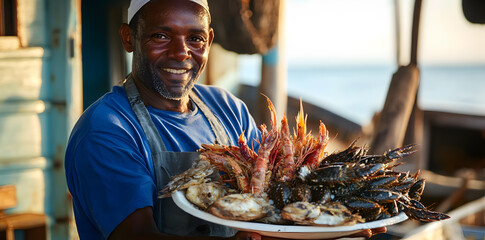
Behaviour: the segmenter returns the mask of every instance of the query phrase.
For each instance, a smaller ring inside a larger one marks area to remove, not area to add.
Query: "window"
[[[15,0],[0,0],[0,36],[16,36],[17,34],[17,1]]]

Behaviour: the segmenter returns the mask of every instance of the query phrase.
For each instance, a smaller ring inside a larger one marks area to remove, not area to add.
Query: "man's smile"
[[[189,71],[187,70],[189,69],[180,69],[166,68],[162,68],[163,71],[174,74],[183,74]]]

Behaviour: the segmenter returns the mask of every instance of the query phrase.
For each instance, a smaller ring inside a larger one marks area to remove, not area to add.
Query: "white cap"
[[[146,4],[151,0],[131,0],[130,7],[129,5],[128,12],[128,23],[129,23],[135,14]],[[200,5],[205,9],[206,9],[209,14],[209,6],[207,0],[187,0],[196,3]]]

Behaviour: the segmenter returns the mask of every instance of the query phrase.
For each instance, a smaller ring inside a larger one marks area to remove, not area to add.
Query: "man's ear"
[[[214,32],[212,28],[210,28],[209,35],[209,39],[208,44],[209,42],[208,46],[210,47],[212,44],[214,37]]]
[[[120,28],[120,35],[121,39],[124,49],[128,52],[132,52],[133,50],[132,33],[131,29],[128,24],[125,23],[124,22]]]

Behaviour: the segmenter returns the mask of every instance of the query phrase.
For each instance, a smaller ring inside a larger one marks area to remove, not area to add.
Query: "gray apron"
[[[160,189],[164,187],[172,176],[179,174],[190,168],[195,160],[199,159],[199,153],[195,152],[171,152],[167,151],[158,131],[155,126],[140,96],[133,79],[130,73],[125,82],[124,87],[126,92],[132,109],[136,115],[144,131],[150,146],[156,179],[157,188]],[[155,221],[160,231],[166,234],[184,236],[216,236],[227,237],[232,236],[238,231],[222,225],[214,224],[192,216],[179,208],[171,198],[159,199],[153,209]],[[192,90],[189,96],[192,101],[202,112],[209,122],[218,144],[230,145],[230,140],[221,124],[210,110]]]

